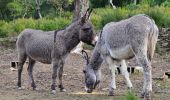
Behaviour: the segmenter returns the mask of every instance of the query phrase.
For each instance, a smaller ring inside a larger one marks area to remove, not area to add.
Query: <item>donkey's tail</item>
[[[148,47],[147,52],[148,60],[150,60],[151,61],[153,57],[154,54],[157,41],[159,32],[158,28],[155,23],[153,20],[153,22],[152,30],[149,34],[148,39]]]

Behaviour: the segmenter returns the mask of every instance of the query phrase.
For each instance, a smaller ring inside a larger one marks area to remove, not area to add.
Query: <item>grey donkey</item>
[[[67,27],[64,30],[50,31],[45,32],[40,30],[26,29],[23,31],[21,33],[18,37],[18,39],[16,43],[17,47],[18,55],[19,59],[18,72],[18,82],[17,84],[18,88],[21,88],[21,74],[23,69],[23,65],[28,57],[29,62],[27,70],[28,70],[29,78],[31,85],[34,91],[36,87],[33,76],[32,71],[33,73],[33,67],[36,61],[41,62],[47,64],[52,64],[53,69],[52,76],[52,82],[51,89],[54,94],[56,91],[56,79],[57,75],[59,79],[59,83],[58,87],[60,88],[60,91],[65,91],[62,81],[63,68],[65,61],[65,59],[72,49],[81,41],[86,43],[90,45],[94,45],[96,41],[95,40],[95,35],[96,37],[92,24],[88,21],[92,10],[88,9],[83,17],[76,21],[72,23]]]
[[[123,59],[124,60],[129,59],[135,57],[139,63],[140,63],[143,68],[144,76],[144,82],[142,96],[145,100],[150,100],[151,98],[152,84],[152,76],[151,72],[152,68],[151,65],[151,61],[153,57],[158,36],[159,33],[158,28],[155,23],[154,20],[143,14],[139,14],[118,22],[111,22],[105,25],[101,34],[94,49],[92,56],[89,62],[84,71],[85,75],[85,81],[87,89],[87,92],[92,92],[93,90],[100,81],[100,65],[103,59],[108,63],[111,73],[111,82],[109,90],[109,95],[114,95],[114,90],[116,89],[115,74],[115,64],[118,63],[124,63]],[[123,69],[124,69],[126,65],[122,64]]]

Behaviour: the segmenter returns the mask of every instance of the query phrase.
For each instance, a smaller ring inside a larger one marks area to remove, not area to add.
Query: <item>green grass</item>
[[[139,100],[139,97],[136,96],[134,92],[129,91],[127,92],[126,93],[122,98],[122,100]]]

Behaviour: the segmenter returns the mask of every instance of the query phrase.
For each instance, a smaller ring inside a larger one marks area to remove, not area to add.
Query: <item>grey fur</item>
[[[51,64],[53,65],[52,82],[51,88],[54,93],[55,91],[56,84],[57,70],[58,70],[59,83],[59,87],[61,91],[65,91],[62,82],[62,78],[63,68],[65,61],[65,59],[72,49],[81,41],[91,45],[94,43],[95,34],[92,24],[88,22],[88,21],[91,11],[89,12],[87,11],[85,15],[80,19],[74,22],[67,27],[63,30],[53,31],[43,32],[45,31],[30,29],[26,29],[23,31],[21,33],[18,37],[17,44],[16,42],[17,47],[19,60],[18,73],[18,82],[17,84],[20,89],[21,85],[21,75],[23,67],[24,61],[25,63],[26,58],[29,58],[28,72],[31,83],[31,85],[33,88],[33,90],[36,89],[36,86],[32,75],[33,67],[36,61],[38,61],[47,64]],[[53,35],[55,34],[56,36]]]
[[[111,67],[112,65],[110,64],[115,64],[115,63],[125,59],[129,59],[135,56],[139,63],[140,63],[144,70],[144,82],[143,91],[142,95],[143,95],[145,99],[149,100],[150,98],[150,93],[152,90],[152,85],[151,64],[151,60],[153,56],[158,36],[158,29],[154,21],[146,15],[142,14],[140,14],[132,17],[128,19],[123,20],[119,22],[112,22],[105,25],[98,41],[93,52],[92,58],[91,59],[84,72],[85,72],[85,80],[88,91],[86,92],[92,92],[92,91],[96,85],[100,80],[100,67],[99,67],[102,61],[101,59],[104,59]],[[113,89],[110,89],[110,93],[113,93]]]

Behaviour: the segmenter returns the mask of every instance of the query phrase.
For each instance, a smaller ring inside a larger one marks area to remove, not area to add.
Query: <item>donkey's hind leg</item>
[[[132,87],[132,84],[130,80],[128,71],[127,70],[127,66],[125,60],[121,60],[120,64],[121,64],[120,68],[121,72],[124,77],[126,81],[126,83],[129,89],[133,88]]]
[[[29,57],[29,62],[27,70],[28,71],[29,79],[30,84],[31,82],[31,87],[32,87],[34,91],[36,88],[36,87],[33,76],[32,71],[33,73],[33,67],[35,63],[35,60],[34,60],[30,58]]]
[[[140,49],[139,51],[139,48],[137,52],[134,50],[135,55],[138,61],[141,65],[143,67],[144,77],[144,81],[143,90],[142,97],[144,97],[144,100],[150,100],[151,99],[152,85],[152,76],[151,72],[152,68],[151,69],[151,64],[148,59],[147,56],[147,52],[144,52],[147,50],[144,50]]]
[[[110,71],[111,75],[111,81],[109,91],[109,96],[113,96],[114,95],[114,91],[116,88],[115,75],[116,66],[114,62],[111,57],[107,56],[109,57],[106,57],[106,61],[109,66]]]
[[[18,89],[21,89],[21,76],[23,68],[23,66],[26,60],[27,56],[25,53],[19,53],[18,56],[19,60],[18,67],[18,82],[17,83]]]

